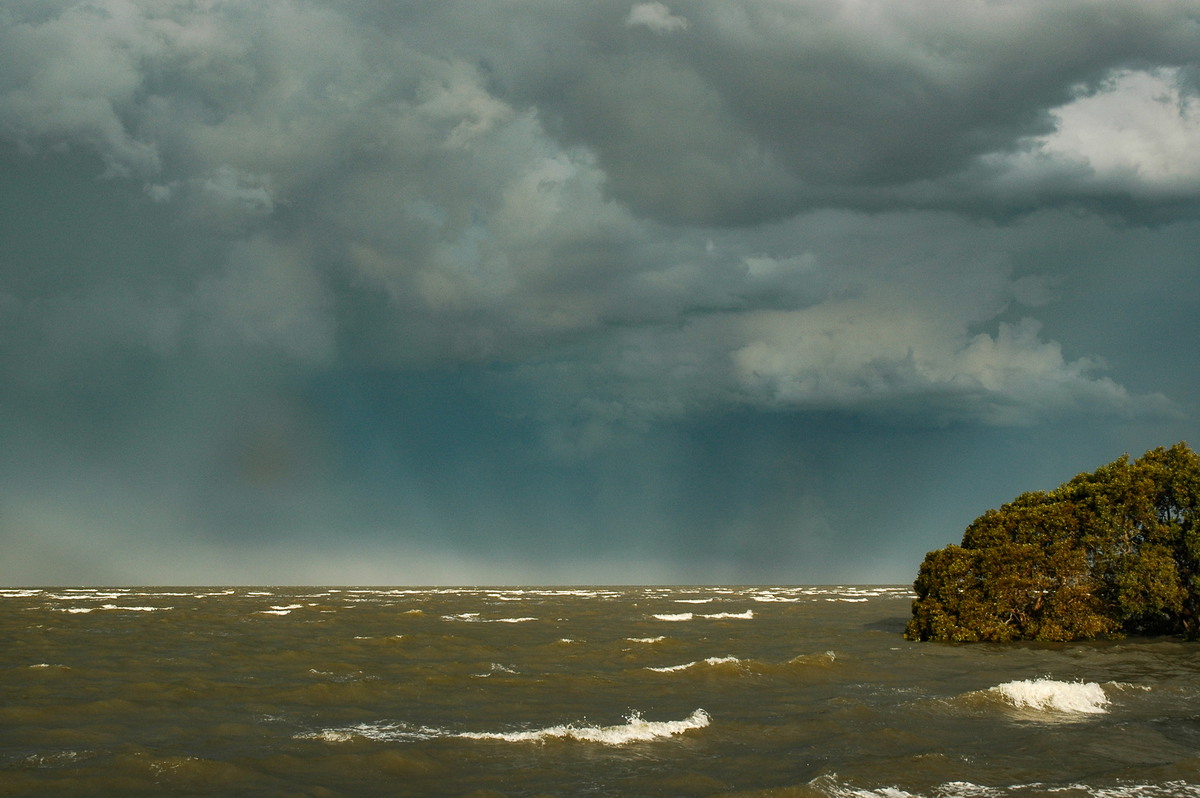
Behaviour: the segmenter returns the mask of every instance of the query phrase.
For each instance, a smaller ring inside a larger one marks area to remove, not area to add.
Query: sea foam
[[[61,611],[74,614],[87,613],[99,610],[104,611],[152,612],[173,609],[173,607],[131,606],[123,606],[110,604],[107,604],[96,607],[74,607],[62,608]]]
[[[708,614],[696,614],[691,612],[655,614],[650,617],[657,620],[671,622],[677,622],[690,621],[696,618],[712,619],[716,620],[723,619],[751,619],[755,616],[753,610],[748,610],[738,613],[723,612]]]
[[[951,781],[940,784],[928,792],[911,792],[894,786],[860,787],[842,780],[836,774],[826,774],[816,778],[806,785],[816,794],[830,798],[987,798],[1024,797],[1037,798],[1054,793],[1092,798],[1192,798],[1200,797],[1200,786],[1181,781],[1172,781],[1159,784],[1126,783],[1103,787],[1079,784],[1049,788],[1043,783],[1014,784],[1002,787],[991,787],[967,781]]]
[[[692,730],[707,727],[712,720],[704,709],[697,709],[686,719],[674,721],[647,721],[637,712],[631,713],[626,719],[626,723],[610,726],[578,726],[571,724],[555,726],[541,729],[502,733],[476,732],[459,733],[457,737],[485,740],[501,740],[509,742],[540,742],[552,739],[570,739],[585,742],[594,742],[609,745],[622,745],[630,743],[647,741],[679,734]]]
[[[446,621],[455,621],[473,623],[523,623],[539,620],[535,617],[514,617],[492,618],[482,618],[478,612],[467,612],[453,615],[445,615],[441,618]]]
[[[674,622],[690,621],[695,617],[693,612],[685,612],[687,613],[664,614],[656,614],[652,615],[653,618],[661,621]]]
[[[712,666],[741,663],[740,659],[734,656],[726,656],[724,657],[710,657],[700,661],[694,661],[678,665],[658,667],[647,667],[646,670],[664,673],[686,670],[703,664]]]
[[[1067,682],[1044,679],[1012,681],[990,688],[989,692],[1000,696],[1008,703],[1019,709],[1072,714],[1101,714],[1107,712],[1108,699],[1102,687],[1096,682]]]
[[[348,742],[358,738],[385,741],[397,741],[451,738],[513,742],[542,742],[557,739],[591,742],[615,746],[664,738],[709,726],[712,720],[705,710],[698,709],[685,719],[673,721],[647,721],[636,710],[628,716],[624,724],[604,726],[565,724],[537,729],[506,732],[457,732],[399,723],[360,724],[297,735],[301,739],[312,739],[336,743]]]
[[[326,729],[315,732],[298,734],[297,739],[311,739],[334,743],[350,742],[358,738],[380,741],[403,741],[426,740],[447,735],[440,730],[426,727],[415,727],[404,724],[377,723],[375,724],[364,723],[346,727]]]

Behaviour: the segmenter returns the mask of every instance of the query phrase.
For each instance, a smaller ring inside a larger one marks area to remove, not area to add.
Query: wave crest
[[[724,657],[710,657],[700,661],[693,661],[678,665],[659,667],[646,667],[646,670],[665,673],[685,670],[702,665],[716,666],[733,664],[734,666],[743,662],[735,656],[726,656]]]
[[[709,726],[712,719],[704,709],[697,709],[685,719],[672,721],[646,721],[637,710],[630,713],[624,724],[601,726],[566,724],[539,729],[508,732],[457,732],[399,723],[366,723],[340,728],[333,728],[296,735],[300,739],[310,739],[333,743],[351,742],[357,738],[380,741],[407,741],[440,738],[456,738],[513,742],[543,742],[553,739],[564,739],[613,745],[621,745],[668,737]]]
[[[712,720],[705,710],[697,709],[686,719],[674,721],[646,721],[636,710],[628,716],[624,724],[603,727],[589,726],[561,725],[542,729],[503,733],[483,733],[473,732],[461,733],[455,736],[472,739],[501,740],[511,742],[539,742],[556,738],[615,745],[646,741],[672,736],[696,729],[707,727]]]
[[[747,620],[755,618],[753,610],[746,610],[738,613],[724,612],[705,614],[697,614],[693,612],[653,614],[651,617],[657,620],[672,622],[690,621],[696,618],[719,620],[726,619],[740,619]]]
[[[1102,714],[1107,712],[1108,698],[1100,684],[1093,682],[1066,682],[1047,679],[1011,681],[991,688],[986,692],[1000,697],[1007,703],[1018,709],[1069,714]]]

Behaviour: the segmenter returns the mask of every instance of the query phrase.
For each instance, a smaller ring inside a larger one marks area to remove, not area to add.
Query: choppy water
[[[912,597],[906,588],[788,587],[544,589],[0,589],[0,796],[853,796],[1096,796],[1200,796],[1200,646],[1168,639],[1061,645],[942,645],[901,640]]]

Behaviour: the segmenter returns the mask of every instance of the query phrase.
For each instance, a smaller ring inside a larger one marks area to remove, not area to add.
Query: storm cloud
[[[0,352],[2,580],[6,582],[907,581],[925,551],[956,538],[972,516],[1022,490],[1049,486],[1119,455],[1187,438],[1194,424],[1200,121],[1196,109],[1200,3],[622,2],[546,3],[135,2],[9,3],[0,13]]]

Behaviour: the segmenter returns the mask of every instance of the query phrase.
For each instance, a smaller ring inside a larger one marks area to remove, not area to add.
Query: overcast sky
[[[1200,2],[1125,0],[769,0],[402,2],[395,0],[8,0],[0,10],[0,582],[8,584],[351,583],[776,583],[911,582],[925,552],[959,540],[967,522],[1025,490],[1046,489],[1113,459],[1200,435]]]

